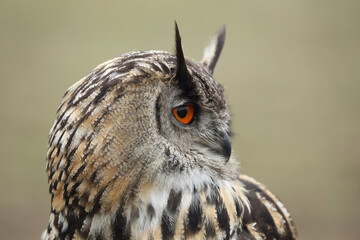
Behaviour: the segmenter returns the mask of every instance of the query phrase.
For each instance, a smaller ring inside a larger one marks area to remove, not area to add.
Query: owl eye
[[[181,122],[182,123],[186,124],[190,123],[193,118],[194,113],[194,109],[193,105],[184,105],[182,106],[181,106],[173,108],[173,113],[177,120]]]

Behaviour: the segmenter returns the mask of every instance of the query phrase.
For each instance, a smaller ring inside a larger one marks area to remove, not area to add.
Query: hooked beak
[[[231,143],[228,134],[224,131],[220,132],[217,132],[216,135],[212,141],[207,141],[204,139],[202,139],[206,141],[197,141],[197,144],[208,149],[217,154],[222,156],[224,158],[225,162],[228,162],[230,158],[231,154]]]
[[[221,149],[220,151],[225,158],[226,159],[226,163],[230,158],[231,154],[231,143],[228,134],[226,132],[222,132],[221,145],[220,143]]]

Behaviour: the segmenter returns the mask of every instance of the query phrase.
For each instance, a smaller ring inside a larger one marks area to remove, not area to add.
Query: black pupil
[[[177,108],[177,114],[180,118],[184,118],[187,114],[188,110],[188,107],[186,106],[181,106]]]

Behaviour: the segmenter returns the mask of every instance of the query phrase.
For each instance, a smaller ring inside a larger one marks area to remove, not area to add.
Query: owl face
[[[186,62],[190,73],[196,72],[196,75],[191,75],[192,89],[186,89],[182,88],[175,76],[163,89],[157,99],[156,113],[157,119],[157,125],[160,137],[165,138],[168,146],[174,150],[178,154],[182,154],[185,160],[184,165],[194,164],[201,159],[211,159],[216,162],[215,166],[226,164],[230,156],[231,148],[229,137],[229,115],[226,103],[224,99],[222,87],[213,80],[211,74],[199,64],[191,62]],[[214,166],[214,163],[207,160],[208,163],[199,162],[206,165]]]

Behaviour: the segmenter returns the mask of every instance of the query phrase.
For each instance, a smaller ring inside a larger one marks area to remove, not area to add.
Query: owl
[[[41,239],[224,239],[297,239],[296,229],[288,212],[283,205],[265,186],[248,176],[239,174],[239,164],[232,156],[230,137],[230,114],[222,86],[213,79],[213,72],[225,41],[225,27],[220,31],[205,51],[202,61],[196,62],[184,58],[179,31],[175,23],[175,54],[163,51],[142,51],[127,53],[101,64],[67,90],[57,111],[57,116],[50,132],[46,169],[51,197],[51,209],[48,226]]]

